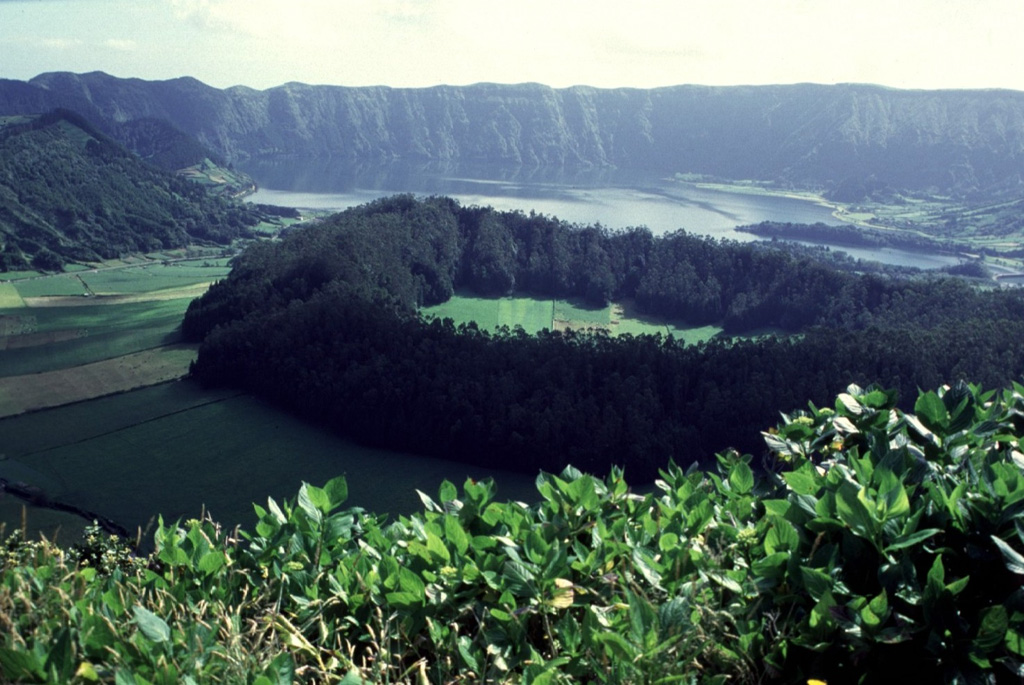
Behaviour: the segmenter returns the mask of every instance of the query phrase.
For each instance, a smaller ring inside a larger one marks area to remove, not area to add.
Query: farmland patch
[[[407,514],[422,507],[415,489],[433,493],[444,478],[458,482],[471,478],[496,477],[501,498],[523,499],[535,495],[534,477],[358,446],[284,413],[255,398],[223,391],[208,391],[187,380],[0,420],[0,432],[11,438],[4,445],[8,458],[0,463],[0,477],[13,469],[21,469],[21,479],[34,485],[38,478],[50,497],[113,519],[130,530],[147,524],[158,510],[168,519],[198,516],[203,503],[221,523],[232,525],[253,520],[252,502],[287,496],[303,481],[320,482],[345,472],[353,494],[350,504],[376,511]],[[45,429],[60,424],[60,433]]]
[[[120,307],[96,305],[93,298],[92,306],[52,307],[30,309],[0,310],[0,320],[9,336],[30,334],[41,336],[51,334],[51,340],[43,345],[10,345],[0,353],[0,377],[45,372],[98,361],[178,342],[180,338],[179,329],[181,318],[191,298],[173,300],[123,303]]]
[[[191,361],[195,359],[197,345],[172,345],[125,355],[112,359],[46,372],[0,378],[0,417],[91,399],[179,378],[187,373]]]
[[[565,300],[545,300],[529,298],[484,298],[456,295],[447,302],[421,310],[426,315],[452,319],[457,324],[473,321],[482,329],[494,330],[500,326],[522,326],[529,334],[545,329],[560,331],[569,330],[601,330],[613,335],[629,334],[634,335],[651,334],[672,335],[691,344],[705,341],[723,332],[719,326],[688,327],[684,323],[638,313],[631,301],[618,302],[602,308],[589,307],[577,301]]]
[[[0,309],[5,308],[17,308],[24,307],[24,303],[21,296],[13,284],[9,282],[0,282]]]

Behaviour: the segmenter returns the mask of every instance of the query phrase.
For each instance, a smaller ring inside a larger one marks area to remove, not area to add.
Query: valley
[[[1010,91],[901,91],[861,85],[607,89],[484,84],[438,88],[210,87],[192,78],[152,82],[94,74],[46,73],[28,82],[0,81],[0,532],[0,636],[0,679],[34,682],[552,682],[817,682],[868,679],[993,682],[989,674],[1024,674],[1021,530],[1024,325],[1022,189],[1024,96]]]

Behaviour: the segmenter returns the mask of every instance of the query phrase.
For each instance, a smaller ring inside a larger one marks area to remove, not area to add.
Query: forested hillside
[[[249,229],[259,221],[257,210],[212,197],[201,186],[144,162],[72,112],[59,110],[42,116],[0,118],[0,271],[30,267],[58,271],[66,261],[96,261],[129,254],[183,246],[192,242],[228,244],[236,238],[249,235]],[[167,153],[182,146],[173,144],[162,149]],[[180,162],[191,156],[176,157]]]
[[[850,382],[880,382],[911,398],[918,390],[969,377],[995,386],[1016,378],[1024,367],[1024,299],[1017,292],[981,291],[957,279],[930,276],[906,280],[847,271],[765,246],[716,241],[679,232],[655,239],[643,228],[614,232],[595,227],[575,228],[542,216],[463,206],[445,197],[419,201],[405,196],[382,200],[336,215],[321,227],[294,233],[280,243],[255,245],[238,259],[230,276],[191,306],[182,327],[187,336],[204,341],[192,373],[204,382],[244,387],[369,444],[510,468],[558,470],[567,462],[597,473],[619,463],[638,479],[650,478],[670,458],[685,464],[728,446],[758,452],[761,430],[782,410],[826,401]],[[415,307],[447,299],[458,287],[493,296],[513,292],[548,297],[574,296],[597,303],[631,297],[640,310],[692,322],[721,322],[731,334],[773,326],[799,336],[716,341],[696,346],[665,338],[543,333],[535,338],[518,331],[484,332],[473,326],[419,319]]]
[[[478,163],[533,166],[605,166],[715,175],[723,178],[772,180],[835,190],[837,199],[851,201],[886,187],[993,195],[1020,192],[1024,161],[1024,93],[1009,91],[904,91],[864,85],[803,85],[739,87],[682,86],[653,89],[548,88],[539,84],[450,86],[417,89],[351,88],[290,83],[261,92],[240,86],[221,91],[190,78],[153,82],[91,74],[49,73],[25,82],[0,81],[0,114],[40,113],[59,106],[78,111],[110,133],[126,121],[161,118],[232,161],[286,155],[363,162],[402,160],[451,164]]]

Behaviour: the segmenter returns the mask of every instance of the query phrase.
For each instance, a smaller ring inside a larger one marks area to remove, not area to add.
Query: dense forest
[[[764,245],[720,241],[679,232],[656,238],[643,228],[614,231],[592,226],[572,226],[545,216],[461,206],[450,199],[397,196],[337,214],[319,227],[293,232],[280,242],[256,244],[237,259],[230,276],[190,306],[182,327],[188,338],[204,341],[192,373],[203,382],[243,387],[368,444],[508,468],[558,470],[568,462],[598,474],[619,463],[637,480],[649,479],[671,458],[684,465],[728,446],[755,453],[764,451],[759,431],[782,411],[828,401],[850,383],[881,383],[912,399],[919,389],[967,378],[991,385],[1004,384],[1024,369],[1024,299],[1016,292],[978,289],[957,278],[929,275],[895,277],[840,268],[810,252],[794,254]],[[718,322],[733,336],[776,328],[785,335],[722,339],[699,345],[666,337],[543,332],[535,337],[508,328],[495,332],[417,316],[417,307],[448,299],[457,289],[495,296],[512,293],[583,300],[601,306],[610,299],[633,299],[638,310],[695,324]]]
[[[260,221],[257,209],[211,196],[203,187],[145,162],[72,112],[56,111],[49,114],[0,123],[0,272],[30,267],[46,270],[60,270],[66,261],[95,261],[129,254],[178,247],[194,242],[226,244],[237,238],[251,235],[250,228]],[[184,152],[171,135],[166,146],[157,146],[166,153],[178,149],[165,163],[192,159],[197,149]]]

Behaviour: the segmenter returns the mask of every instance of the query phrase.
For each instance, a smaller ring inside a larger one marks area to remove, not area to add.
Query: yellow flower
[[[808,685],[827,685],[827,682],[822,680],[816,679],[808,679],[807,684]]]

